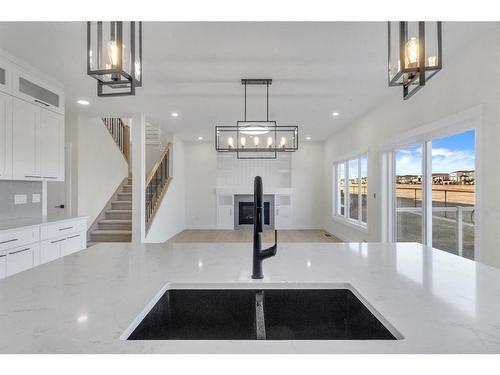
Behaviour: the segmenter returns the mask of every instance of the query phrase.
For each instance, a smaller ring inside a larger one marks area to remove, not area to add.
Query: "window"
[[[333,210],[334,214],[333,216],[354,224],[366,227],[367,219],[367,197],[368,179],[367,172],[368,168],[367,159],[367,154],[362,155],[348,160],[340,161],[334,164],[333,174],[334,178],[333,200],[334,204]]]
[[[394,200],[395,204],[394,221],[394,239],[399,242],[418,242],[474,260],[475,214],[475,130],[468,131],[439,138],[429,138],[416,146],[394,150]]]

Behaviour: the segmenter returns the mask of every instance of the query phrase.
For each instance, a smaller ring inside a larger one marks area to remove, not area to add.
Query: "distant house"
[[[421,184],[422,178],[422,176],[418,175],[399,175],[401,176],[397,176],[396,180],[397,184]]]
[[[474,184],[475,178],[475,171],[473,170],[463,170],[459,171],[450,172],[449,177],[450,182],[454,183],[455,184]]]
[[[448,173],[433,173],[432,176],[432,183],[435,184],[448,184],[450,181],[450,177]]]

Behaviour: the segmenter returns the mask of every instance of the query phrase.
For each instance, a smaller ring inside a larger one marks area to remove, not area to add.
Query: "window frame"
[[[364,152],[362,153],[358,153],[350,157],[343,158],[333,163],[332,172],[333,177],[332,198],[332,218],[337,221],[349,225],[365,232],[368,230],[368,200],[366,200],[366,208],[367,212],[366,217],[366,222],[363,221],[363,216],[362,212],[363,208],[362,202],[363,198],[362,191],[362,160],[366,158],[366,184],[367,188],[366,193],[367,198],[368,198],[368,174],[368,152]],[[354,219],[350,217],[351,210],[350,203],[350,188],[349,163],[354,160],[357,162],[357,182],[358,204],[357,208],[358,212],[358,218]],[[340,177],[339,169],[341,165],[343,165],[344,177],[344,212],[342,216],[341,212],[341,204]]]

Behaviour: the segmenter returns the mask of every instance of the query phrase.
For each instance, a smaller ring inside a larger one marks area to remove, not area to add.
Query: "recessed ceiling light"
[[[311,140],[311,138],[312,137],[308,136],[307,135],[306,140]]]
[[[200,141],[204,139],[204,138],[200,136],[199,135],[198,140],[200,140]]]
[[[81,105],[88,105],[90,104],[89,101],[82,99],[78,100],[77,99],[77,103]]]
[[[332,114],[334,117],[339,116],[339,112],[333,112]]]
[[[171,115],[173,117],[177,117],[180,115],[176,112],[172,112]]]

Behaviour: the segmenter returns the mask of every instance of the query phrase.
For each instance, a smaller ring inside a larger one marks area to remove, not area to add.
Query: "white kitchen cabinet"
[[[40,117],[40,108],[19,99],[13,98],[13,139],[12,143],[13,153],[13,179],[18,180],[41,180],[40,166],[38,154],[39,154],[39,144],[37,136],[37,128]]]
[[[0,179],[12,179],[12,96],[0,92]]]
[[[64,114],[64,96],[62,90],[19,67],[17,65],[12,71],[12,94],[17,97],[41,108],[49,110],[57,113]]]
[[[40,264],[43,264],[59,258],[61,257],[61,247],[66,240],[66,236],[61,238],[58,238],[50,240],[42,241],[40,249]]]
[[[24,271],[33,267],[33,256],[35,248],[40,245],[37,243],[26,245],[15,248],[9,250],[7,255],[6,268],[6,276],[10,276],[19,272]]]
[[[13,179],[18,180],[28,180],[39,181],[43,180],[64,181],[64,116],[47,110],[14,97],[12,114],[13,120],[13,134],[12,138],[13,156],[12,169]]]
[[[0,252],[0,279],[5,278],[6,276],[7,255],[7,252],[3,251],[5,252]]]
[[[62,181],[64,174],[64,117],[60,114],[41,109],[40,112],[40,121],[37,135],[39,148],[40,167],[42,179]]]
[[[10,94],[12,91],[12,64],[8,61],[5,59],[0,57],[0,92],[4,92]]]
[[[79,251],[86,247],[86,242],[85,233],[78,233],[80,234],[76,234],[66,237],[66,240],[63,242],[61,242],[61,256],[65,256]]]

